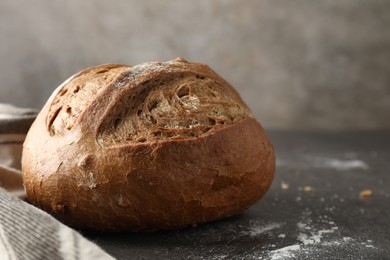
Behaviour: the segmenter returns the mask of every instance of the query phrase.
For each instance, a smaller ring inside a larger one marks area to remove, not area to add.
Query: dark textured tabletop
[[[390,132],[324,133],[280,132],[271,132],[269,135],[276,149],[277,161],[277,169],[272,187],[262,200],[240,216],[181,230],[150,233],[125,233],[109,234],[89,233],[83,234],[101,246],[109,253],[119,259],[390,259]]]

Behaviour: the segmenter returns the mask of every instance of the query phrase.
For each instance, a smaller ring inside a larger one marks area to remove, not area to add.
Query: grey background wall
[[[104,63],[118,63],[135,64],[146,61],[166,60],[181,56],[189,60],[207,63],[235,86],[265,127],[273,129],[317,129],[332,130],[355,129],[390,129],[390,0],[328,0],[324,1],[302,0],[217,0],[177,1],[173,0],[133,1],[124,0],[108,1],[101,0],[89,1],[0,0],[0,101],[26,107],[40,108],[57,85],[72,74],[86,67]]]

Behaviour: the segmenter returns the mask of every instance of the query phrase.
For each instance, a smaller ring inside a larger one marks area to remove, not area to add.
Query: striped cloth
[[[28,259],[51,259],[78,260],[89,259],[99,260],[101,259],[114,259],[95,244],[81,236],[79,233],[64,225],[45,212],[30,205],[22,200],[25,196],[22,184],[22,178],[20,170],[20,163],[23,141],[28,130],[36,115],[36,111],[29,109],[24,109],[16,108],[10,105],[0,104],[0,259],[5,260]]]

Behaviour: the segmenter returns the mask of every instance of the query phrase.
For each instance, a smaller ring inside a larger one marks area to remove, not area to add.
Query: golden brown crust
[[[30,201],[72,226],[91,230],[130,231],[171,229],[214,220],[240,213],[261,198],[271,185],[275,166],[275,161],[273,148],[260,124],[256,121],[234,88],[205,65],[187,62],[181,58],[163,63],[147,63],[132,67],[121,65],[106,65],[90,69],[77,75],[64,84],[55,92],[36,119],[25,141],[22,162],[25,190]],[[81,85],[76,94],[70,91]],[[68,94],[64,99],[64,91]]]

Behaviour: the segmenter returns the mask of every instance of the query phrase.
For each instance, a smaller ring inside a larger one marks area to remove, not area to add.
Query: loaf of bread
[[[273,148],[264,131],[234,88],[206,65],[188,62],[181,58],[170,61],[144,63],[133,67],[122,65],[103,65],[82,71],[64,82],[52,95],[31,127],[24,144],[22,167],[25,190],[31,203],[43,209],[69,225],[82,229],[104,231],[144,231],[179,228],[215,220],[238,214],[242,212],[261,198],[270,187],[274,175],[275,161]]]

